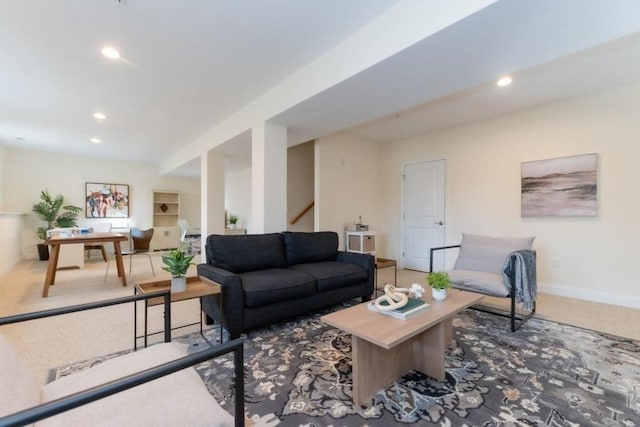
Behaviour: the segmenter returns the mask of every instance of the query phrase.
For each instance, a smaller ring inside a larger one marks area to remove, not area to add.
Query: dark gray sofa
[[[358,297],[364,302],[369,300],[374,290],[374,257],[366,254],[338,251],[338,235],[334,232],[325,231],[308,233],[298,232],[287,232],[256,235],[208,235],[205,247],[206,263],[198,265],[198,274],[219,283],[222,288],[222,314],[217,296],[202,298],[202,308],[208,318],[208,323],[215,321],[219,322],[222,315],[223,325],[233,339],[244,331],[290,317],[310,312]]]

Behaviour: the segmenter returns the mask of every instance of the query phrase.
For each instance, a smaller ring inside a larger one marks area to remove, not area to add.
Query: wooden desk
[[[122,281],[122,286],[127,286],[126,277],[123,264],[120,242],[128,240],[127,236],[117,233],[61,233],[53,235],[44,242],[52,247],[51,254],[49,258],[42,296],[47,298],[49,287],[54,285],[59,255],[61,246],[65,244],[97,244],[113,242],[118,274]]]

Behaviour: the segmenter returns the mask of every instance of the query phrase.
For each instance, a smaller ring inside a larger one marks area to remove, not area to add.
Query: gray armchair
[[[430,248],[430,273],[433,269],[434,253],[442,250],[458,248],[459,252],[453,269],[448,272],[453,287],[461,290],[479,293],[490,296],[510,299],[510,309],[507,313],[492,308],[477,306],[473,308],[510,318],[510,326],[513,333],[525,322],[535,314],[535,309],[537,290],[536,265],[536,252],[531,249],[535,237],[515,238],[509,238],[482,236],[463,233],[463,238],[460,244],[448,246]],[[516,309],[517,304],[521,304],[524,314],[519,314]]]

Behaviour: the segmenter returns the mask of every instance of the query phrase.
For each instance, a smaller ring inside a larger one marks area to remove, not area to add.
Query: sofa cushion
[[[509,296],[501,274],[497,274],[478,271],[462,270],[454,269],[447,272],[454,288],[469,291],[480,293],[487,295],[499,297],[505,297]]]
[[[288,265],[310,263],[328,261],[335,261],[338,251],[338,237],[337,233],[330,231],[323,231],[319,232],[282,232],[286,250],[286,257]]]
[[[8,341],[0,332],[0,417],[38,405],[40,402],[40,385],[31,369],[27,366],[10,341]]]
[[[455,270],[471,270],[497,274],[502,275],[503,266],[509,253],[517,250],[526,249],[531,249],[533,243],[534,237],[525,237],[507,238],[483,236],[463,233],[463,237],[459,253],[454,266]]]
[[[245,307],[255,307],[265,305],[284,300],[304,297],[316,294],[316,282],[315,278],[305,273],[288,269],[269,269],[252,272],[241,273],[239,276],[242,280],[242,286],[245,296]]]
[[[363,268],[353,264],[338,262],[320,262],[316,263],[299,264],[290,266],[290,269],[306,273],[314,277],[317,281],[317,292],[323,292],[330,291],[336,289],[345,287],[366,281],[368,276],[366,271]]]
[[[211,395],[195,370],[191,367],[172,374],[38,422],[35,426],[77,426],[81,425],[104,426],[144,425],[163,426],[187,425],[192,426],[233,426],[233,417],[223,410]],[[138,372],[176,359],[186,355],[186,346],[176,343],[162,343],[142,350],[111,359],[85,370],[59,379],[44,386],[42,390],[42,401],[46,402]]]
[[[287,264],[282,235],[278,233],[269,233],[271,234],[251,235],[210,235],[207,239],[207,264],[238,274],[244,272],[275,268],[284,268]]]

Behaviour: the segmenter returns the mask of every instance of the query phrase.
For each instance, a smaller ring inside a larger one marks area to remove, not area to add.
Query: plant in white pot
[[[171,292],[183,292],[186,288],[186,274],[189,267],[192,263],[194,256],[188,256],[178,249],[169,251],[166,255],[162,255],[163,268],[162,269],[172,274],[171,285]]]
[[[433,299],[437,301],[442,301],[446,299],[447,289],[451,287],[450,278],[446,272],[432,272],[426,275],[427,283],[431,286]]]
[[[235,229],[238,221],[238,217],[235,215],[231,214],[228,219],[229,223],[231,229]]]

